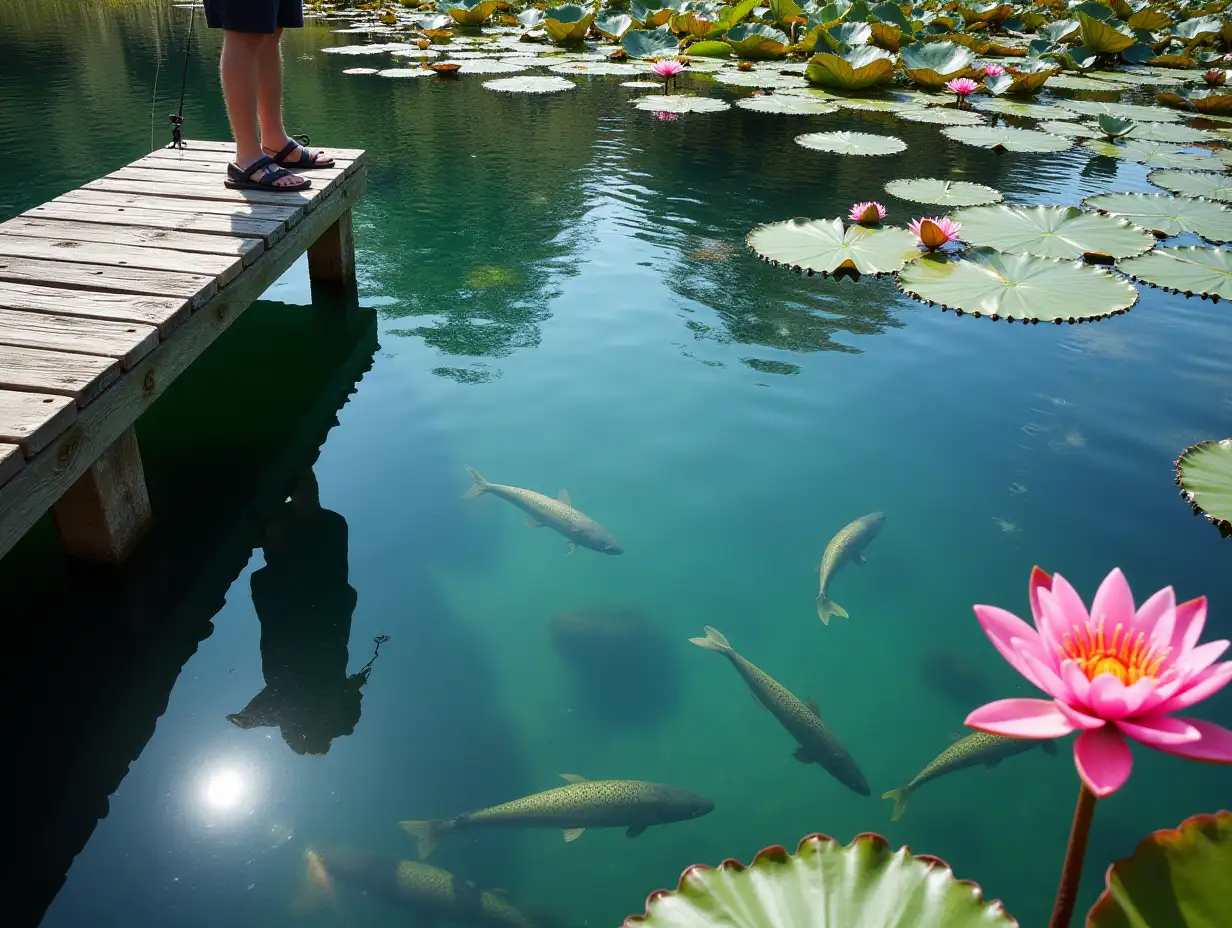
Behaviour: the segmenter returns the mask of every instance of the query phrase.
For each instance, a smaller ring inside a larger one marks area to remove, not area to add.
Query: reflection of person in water
[[[263,546],[266,564],[251,577],[252,600],[261,625],[262,668],[266,686],[242,711],[226,717],[242,729],[277,725],[290,748],[298,754],[326,754],[333,738],[351,734],[360,717],[361,688],[368,678],[372,663],[354,675],[346,676],[351,618],[358,596],[348,582],[348,527],[341,514],[321,508],[316,477],[309,468],[301,476],[291,496],[267,525]]]

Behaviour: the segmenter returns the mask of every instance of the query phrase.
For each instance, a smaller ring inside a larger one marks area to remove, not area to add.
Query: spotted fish
[[[866,559],[863,552],[879,531],[884,521],[884,512],[875,512],[860,517],[842,528],[828,543],[822,556],[819,569],[820,585],[816,603],[817,613],[823,624],[828,625],[831,616],[848,617],[846,610],[829,599],[828,585],[839,568],[849,562],[864,563]]]
[[[334,879],[347,883],[389,903],[413,910],[427,917],[438,916],[459,924],[482,925],[494,928],[534,928],[534,921],[496,892],[484,890],[448,871],[423,863],[396,859],[349,849],[307,851],[309,881],[318,889],[329,890]]]
[[[1055,743],[1049,740],[1016,739],[977,731],[954,742],[923,769],[906,786],[886,792],[881,798],[895,801],[891,819],[896,822],[904,813],[910,798],[916,789],[923,784],[957,770],[980,765],[992,770],[1004,759],[1030,750],[1039,745],[1047,754],[1054,755],[1058,752]]]
[[[474,483],[463,497],[469,499],[485,494],[491,494],[507,500],[530,515],[529,525],[536,528],[549,527],[568,539],[566,553],[572,554],[579,545],[607,554],[618,555],[623,553],[623,549],[606,529],[594,520],[572,506],[569,495],[563,488],[556,499],[526,489],[488,482],[475,468],[466,467]]]
[[[709,813],[715,807],[711,800],[683,789],[640,780],[607,780],[591,781],[573,774],[562,774],[569,784],[492,807],[465,813],[451,819],[431,821],[401,821],[401,826],[417,840],[421,859],[432,853],[440,837],[456,830],[478,827],[544,827],[562,829],[566,843],[574,841],[588,828],[624,827],[629,838],[637,837],[650,826],[692,819]]]
[[[714,628],[705,626],[705,637],[688,639],[695,645],[724,654],[738,671],[761,704],[767,708],[800,745],[794,755],[802,763],[818,763],[841,783],[861,795],[870,795],[869,785],[854,760],[821,719],[816,704],[811,700],[806,705],[781,684],[735,651],[724,636]]]

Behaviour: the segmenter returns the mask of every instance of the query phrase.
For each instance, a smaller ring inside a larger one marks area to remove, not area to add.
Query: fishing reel
[[[172,129],[172,141],[166,148],[183,150],[187,147],[182,136],[182,125],[185,118],[179,114],[170,114],[169,119]]]

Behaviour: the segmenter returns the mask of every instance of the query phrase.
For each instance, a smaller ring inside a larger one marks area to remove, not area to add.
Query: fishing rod
[[[169,116],[172,134],[172,142],[166,147],[176,149],[185,149],[186,145],[182,137],[183,114],[188,68],[190,57],[191,41],[195,19],[196,4],[190,5],[190,18],[185,43],[185,50],[178,112]]]

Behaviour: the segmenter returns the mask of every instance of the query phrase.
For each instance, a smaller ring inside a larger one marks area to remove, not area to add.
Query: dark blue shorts
[[[204,0],[206,22],[209,27],[248,33],[271,34],[282,28],[299,28],[303,26],[303,0]]]

